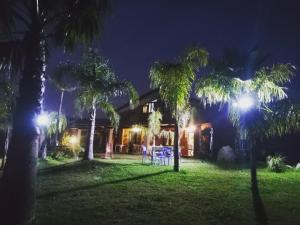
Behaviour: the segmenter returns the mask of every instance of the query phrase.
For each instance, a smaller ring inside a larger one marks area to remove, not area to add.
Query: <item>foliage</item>
[[[53,137],[51,136],[55,135],[57,128],[58,113],[54,111],[52,111],[48,113],[49,120],[49,124],[46,128],[46,132],[48,137]],[[59,120],[60,120],[59,127],[59,133],[61,133],[66,129],[67,125],[67,119],[65,115],[63,114],[61,114]]]
[[[284,163],[285,159],[283,156],[279,155],[274,155],[276,156],[268,156],[267,159],[267,165],[269,170],[275,172],[280,172],[284,171],[284,170],[286,166],[285,161]]]
[[[61,67],[60,70],[55,70],[54,73],[52,73],[50,77],[50,81],[56,86],[56,88],[62,91],[70,92],[74,91],[78,87],[78,83],[76,81],[75,76],[74,78],[71,71],[71,73],[69,72],[73,69],[71,64],[67,63],[61,63],[60,66]]]
[[[263,113],[256,116],[255,120],[249,125],[250,131],[249,131],[251,136],[260,138],[261,139],[265,138],[269,138],[273,136],[282,136],[291,133],[295,133],[299,131],[300,125],[300,104],[293,104],[288,101],[281,101],[274,104],[269,105],[269,111]]]
[[[127,95],[129,95],[132,105],[130,106],[135,107],[138,102],[138,95],[131,83],[125,80],[119,80],[110,67],[108,60],[98,55],[96,50],[90,49],[84,56],[81,64],[76,64],[68,63],[62,64],[57,68],[56,73],[62,73],[68,71],[77,79],[79,85],[75,102],[76,107],[80,113],[86,111],[90,111],[93,107],[100,108],[109,118],[115,128],[117,128],[119,124],[119,116],[114,107],[110,102],[112,98]]]
[[[72,143],[71,139],[74,137],[67,132],[65,132],[61,140],[60,145],[56,147],[52,154],[52,157],[57,159],[63,157],[78,157],[79,153],[83,151],[83,148],[81,147],[79,142],[73,143]]]
[[[188,104],[191,92],[192,86],[196,76],[196,74],[201,66],[205,66],[207,63],[208,53],[204,50],[200,48],[189,49],[185,55],[174,62],[170,63],[171,62],[166,63],[156,62],[151,68],[150,72],[151,88],[158,88],[160,96],[170,110],[174,117],[179,121],[178,111],[182,111]]]
[[[160,134],[161,126],[162,115],[160,111],[158,110],[156,111],[154,111],[149,115],[148,120],[148,134],[149,134],[151,138],[155,137],[155,136]]]
[[[229,118],[235,126],[240,126],[240,117],[242,113],[240,107],[233,107],[239,98],[245,95],[250,96],[255,100],[255,106],[251,113],[251,118],[253,119],[250,124],[255,124],[250,132],[254,135],[264,134],[262,132],[264,125],[268,125],[265,135],[270,136],[280,134],[284,134],[292,130],[296,130],[300,128],[299,117],[299,107],[295,105],[290,105],[287,107],[280,107],[282,100],[287,99],[286,87],[282,86],[287,82],[289,82],[292,76],[294,75],[295,67],[289,64],[277,64],[270,68],[268,67],[264,67],[255,72],[252,79],[242,80],[239,78],[233,78],[223,75],[211,73],[200,78],[196,83],[196,87],[195,88],[197,96],[200,98],[204,105],[221,104],[221,105],[228,104]],[[267,123],[259,126],[259,121]],[[260,131],[254,127],[260,127]]]
[[[0,127],[6,126],[10,120],[10,119],[12,112],[13,105],[12,100],[13,102],[13,97],[12,95],[13,91],[11,85],[7,82],[3,81],[4,82],[0,82],[0,125],[1,123]]]

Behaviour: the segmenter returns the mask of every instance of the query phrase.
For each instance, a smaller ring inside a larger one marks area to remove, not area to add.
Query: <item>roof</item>
[[[145,93],[139,97],[139,105],[143,105],[150,101],[154,100],[159,97],[158,89],[153,89],[155,90],[151,90]],[[118,112],[122,112],[128,110],[130,110],[130,105],[128,101],[127,103],[126,103],[119,107],[117,109]]]

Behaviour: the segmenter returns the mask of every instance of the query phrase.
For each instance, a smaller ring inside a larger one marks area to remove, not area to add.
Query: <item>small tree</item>
[[[200,66],[205,66],[207,63],[208,53],[204,50],[199,48],[195,48],[188,51],[183,57],[178,59],[173,63],[162,63],[156,62],[151,68],[150,72],[151,88],[159,88],[159,94],[161,98],[165,103],[167,107],[171,113],[174,119],[175,126],[174,145],[174,171],[179,172],[179,151],[178,147],[179,135],[179,129],[180,115],[183,110],[189,105],[190,96],[194,80],[195,80],[196,74]]]
[[[75,103],[77,108],[80,113],[87,111],[88,113],[90,122],[85,150],[84,159],[89,160],[93,160],[93,146],[96,116],[96,110],[101,109],[109,118],[116,130],[119,124],[119,116],[114,107],[110,102],[112,98],[127,95],[130,97],[131,107],[135,107],[138,101],[138,95],[132,84],[127,81],[121,80],[118,79],[111,69],[107,60],[100,56],[93,50],[89,50],[83,57],[82,63],[78,64],[63,64],[57,69],[65,71],[69,67],[69,73],[73,74],[78,80],[79,86],[77,90]]]
[[[149,137],[153,139],[153,146],[155,146],[155,136],[160,134],[161,126],[162,115],[159,110],[155,111],[154,111],[149,115],[148,120],[148,131]]]

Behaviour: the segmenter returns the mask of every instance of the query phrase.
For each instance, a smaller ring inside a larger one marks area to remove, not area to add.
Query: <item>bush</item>
[[[78,158],[79,153],[83,151],[83,149],[80,145],[79,141],[75,138],[77,137],[71,135],[67,133],[64,133],[60,145],[56,147],[51,156],[55,159],[64,158],[64,157],[71,158],[73,157]]]
[[[276,156],[268,156],[267,159],[267,165],[269,170],[275,172],[280,172],[284,171],[284,170],[286,166],[285,161],[284,163],[285,158],[283,156],[279,155],[274,155]]]
[[[300,171],[300,163],[299,161],[295,167],[295,169]]]

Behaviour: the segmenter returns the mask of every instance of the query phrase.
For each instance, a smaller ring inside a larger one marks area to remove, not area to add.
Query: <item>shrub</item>
[[[67,133],[64,133],[60,145],[56,147],[52,154],[52,157],[56,159],[63,158],[61,157],[66,157],[70,158],[73,157],[78,158],[79,153],[83,151],[83,149],[80,145],[79,141],[76,138],[76,137],[71,135]],[[75,139],[73,138],[75,137]]]
[[[286,165],[284,161],[286,159],[282,156],[280,155],[276,155],[274,156],[268,156],[267,159],[267,165],[269,170],[275,172],[281,172],[285,169]]]
[[[298,162],[295,168],[295,169],[300,171],[300,162]]]

